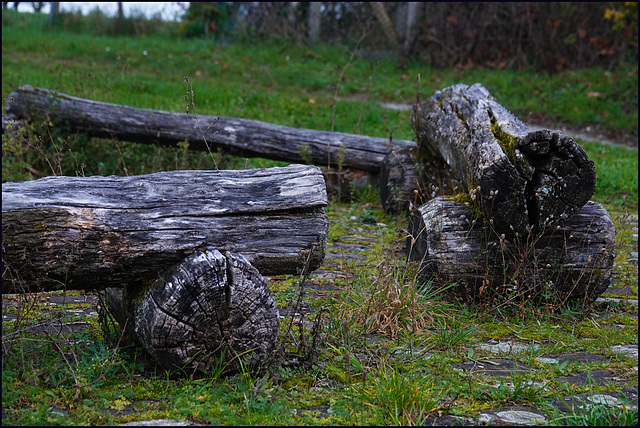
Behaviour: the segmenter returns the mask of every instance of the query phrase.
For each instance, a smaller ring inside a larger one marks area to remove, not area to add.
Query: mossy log
[[[279,329],[279,315],[276,303],[264,279],[245,257],[228,251],[225,255],[214,249],[195,252],[173,267],[162,272],[155,281],[144,287],[106,288],[106,300],[110,312],[118,322],[156,361],[163,368],[174,371],[178,370],[187,375],[197,371],[208,373],[216,371],[220,373],[256,368],[265,361],[276,343]]]
[[[410,219],[407,243],[408,260],[418,262],[420,266],[420,276],[423,283],[433,281],[435,286],[440,287],[455,283],[452,292],[465,299],[472,300],[497,294],[528,299],[555,297],[579,301],[590,305],[610,284],[613,273],[615,254],[615,228],[610,216],[600,204],[590,201],[578,210],[570,219],[560,222],[537,236],[530,233],[511,238],[495,230],[492,224],[483,220],[483,216],[469,204],[438,196],[413,212]]]
[[[363,171],[378,175],[387,154],[393,149],[398,151],[417,147],[415,142],[342,133],[286,127],[253,120],[216,116],[198,115],[197,119],[190,114],[136,108],[79,98],[45,89],[22,86],[8,96],[5,108],[7,117],[35,122],[42,121],[51,122],[61,130],[97,137],[174,147],[186,141],[190,150],[215,151],[219,149],[229,154],[245,157],[256,157],[289,162]],[[403,169],[415,167],[407,164]],[[398,177],[403,172],[394,172]]]
[[[419,103],[412,113],[411,120],[421,151],[425,150],[444,160],[452,169],[469,193],[474,193],[486,219],[493,219],[497,229],[509,236],[524,235],[531,229],[537,233],[571,217],[589,200],[595,189],[596,175],[594,166],[583,149],[571,138],[558,131],[541,130],[532,131],[496,101],[481,84],[470,85],[458,84],[445,89]]]
[[[291,165],[286,167],[227,171],[175,171],[128,177],[48,177],[33,181],[2,184],[2,222],[3,292],[32,292],[63,289],[98,289],[145,283],[156,278],[158,272],[183,260],[198,249],[211,248],[243,254],[263,275],[299,273],[310,254],[309,270],[314,270],[323,263],[328,228],[326,188],[320,168],[313,166]]]

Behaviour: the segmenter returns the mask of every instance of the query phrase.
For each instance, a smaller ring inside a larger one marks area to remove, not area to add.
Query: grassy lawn
[[[588,370],[607,369],[637,388],[637,361],[610,351],[612,346],[638,343],[637,309],[624,303],[598,304],[589,315],[527,307],[508,313],[489,312],[448,300],[443,294],[422,292],[415,287],[416,273],[397,255],[403,248],[407,215],[390,216],[383,214],[375,188],[356,194],[353,203],[331,202],[327,210],[330,222],[329,250],[346,235],[363,241],[362,261],[334,260],[343,274],[331,281],[338,291],[307,294],[310,324],[321,311],[323,327],[316,357],[309,365],[289,363],[261,373],[241,373],[232,377],[179,378],[158,369],[134,345],[118,342],[118,331],[106,330],[95,314],[81,313],[91,305],[57,306],[50,303],[53,294],[3,297],[3,366],[2,377],[3,425],[111,425],[139,419],[168,418],[214,424],[242,425],[419,424],[427,414],[469,415],[478,410],[511,405],[531,405],[552,413],[556,398],[587,392],[610,393],[614,385],[578,386],[552,380]],[[482,83],[500,103],[522,118],[531,114],[580,126],[593,125],[638,135],[638,65],[612,70],[587,69],[551,74],[530,70],[448,70],[417,63],[392,60],[369,61],[352,57],[347,47],[276,42],[260,45],[179,39],[169,34],[134,37],[114,37],[46,30],[46,16],[2,11],[2,101],[18,86],[31,85],[95,100],[137,107],[181,112],[186,108],[184,76],[191,80],[198,114],[247,118],[294,127],[334,131],[413,140],[408,112],[384,108],[381,102],[410,103],[454,83]],[[28,180],[48,175],[129,175],[176,169],[214,169],[209,154],[189,152],[185,147],[167,148],[64,134],[41,125],[28,130],[30,146],[15,143],[3,134],[2,182]],[[626,263],[629,252],[637,252],[637,240],[626,216],[638,214],[638,149],[578,140],[595,164],[598,178],[594,200],[603,204],[617,224],[617,286],[637,293],[637,267]],[[505,380],[470,374],[454,367],[466,361],[485,361],[495,355],[480,346],[490,340],[514,340],[535,346],[515,358],[537,369],[533,375],[513,374]],[[606,356],[607,362],[544,365],[535,357],[568,352],[589,352]],[[570,420],[576,425],[633,422],[633,411],[607,409]],[[269,285],[281,307],[297,298],[298,277],[271,277]],[[284,163],[261,159],[242,159],[216,152],[215,161],[220,168],[268,167]],[[33,329],[61,319],[86,323],[86,329],[70,334],[35,334]],[[302,337],[295,328],[288,336],[283,323],[282,347]]]

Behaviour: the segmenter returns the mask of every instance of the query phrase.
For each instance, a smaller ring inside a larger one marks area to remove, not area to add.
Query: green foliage
[[[609,144],[589,142],[578,140],[587,153],[590,159],[594,161],[597,177],[594,199],[600,202],[630,209],[637,209],[638,199],[638,150]]]
[[[356,397],[362,400],[363,404],[371,409],[378,419],[378,425],[422,425],[425,417],[436,408],[443,391],[435,385],[434,378],[421,373],[408,373],[383,364],[377,373],[369,375],[363,385],[358,385],[353,387]]]
[[[585,426],[592,427],[615,426],[638,426],[638,411],[637,406],[630,405],[626,405],[622,408],[605,404],[595,404],[593,405],[585,405],[585,410],[577,410],[572,412],[568,415],[561,415],[555,408],[549,419],[544,425],[553,426],[563,425],[570,426]]]
[[[603,18],[612,22],[612,31],[615,32],[623,30],[625,38],[631,49],[637,51],[638,47],[638,2],[619,2],[617,3],[610,3],[604,13]]]
[[[352,188],[353,204],[331,203],[326,209],[331,221],[329,243],[344,235],[372,235],[380,239],[369,244],[362,263],[340,261],[338,269],[346,274],[332,281],[337,291],[307,293],[304,302],[312,309],[326,310],[320,318],[300,318],[300,336],[287,336],[284,351],[313,347],[312,337],[319,338],[315,363],[272,366],[269,373],[242,372],[232,377],[221,376],[222,367],[202,378],[175,379],[173,374],[160,371],[138,350],[122,346],[120,332],[110,335],[93,323],[82,333],[44,337],[29,330],[47,323],[43,303],[27,296],[19,309],[3,309],[3,314],[18,315],[20,321],[3,321],[2,399],[6,425],[114,425],[136,419],[159,418],[188,419],[205,424],[310,424],[421,424],[427,414],[440,410],[463,415],[492,404],[530,403],[538,406],[574,391],[549,383],[545,392],[522,376],[489,390],[485,377],[465,374],[452,367],[459,362],[489,358],[474,345],[488,338],[533,341],[543,346],[535,355],[580,350],[606,354],[611,345],[637,342],[637,321],[622,304],[602,304],[591,315],[560,311],[546,313],[531,304],[495,314],[447,300],[439,290],[418,286],[416,266],[405,265],[401,255],[407,217],[385,215],[380,208],[377,187]],[[139,37],[128,37],[100,12],[84,18],[77,14],[61,15],[60,27],[46,29],[46,16],[3,11],[3,101],[18,86],[28,84],[87,98],[138,107],[191,113],[240,117],[300,128],[330,130],[333,122],[333,100],[338,78],[342,75],[333,124],[336,131],[413,140],[408,111],[396,111],[380,106],[383,101],[414,103],[416,77],[421,74],[420,98],[451,84],[482,82],[501,103],[522,117],[539,116],[583,126],[598,124],[604,129],[637,133],[637,64],[609,70],[585,69],[553,74],[529,70],[440,69],[421,62],[359,59],[346,68],[351,54],[341,47],[319,44],[311,47],[281,39],[264,44],[231,42],[223,45],[196,37],[184,41],[170,27]],[[129,175],[176,169],[254,168],[286,164],[263,159],[241,159],[216,151],[210,154],[191,151],[185,141],[171,148],[79,136],[68,133],[61,124],[44,121],[24,126],[17,138],[2,134],[3,180],[29,180],[48,175]],[[605,203],[612,213],[637,212],[637,150],[581,141],[599,175],[594,200]],[[589,415],[558,416],[558,420],[580,425],[637,423],[637,411],[594,407]],[[269,282],[280,307],[294,302],[301,288],[294,277]],[[631,228],[616,219],[618,261],[637,249]],[[636,381],[635,361],[618,356],[611,361],[612,370]],[[627,266],[617,271],[619,284],[637,292],[637,268]],[[581,367],[566,365],[539,370],[535,376],[570,375]],[[298,415],[296,410],[322,405],[331,406],[331,413]],[[114,412],[136,407],[140,413],[114,416]],[[306,321],[321,327],[314,333],[302,330]],[[212,36],[225,37],[224,26],[217,27]],[[60,407],[68,416],[54,415],[49,408]],[[445,407],[448,397],[455,397],[456,406]],[[462,203],[470,196],[457,196]]]
[[[232,4],[228,2],[190,2],[187,10],[179,24],[176,32],[188,38],[201,37],[209,38],[213,37],[218,38],[223,35],[228,35],[234,24],[230,19]]]

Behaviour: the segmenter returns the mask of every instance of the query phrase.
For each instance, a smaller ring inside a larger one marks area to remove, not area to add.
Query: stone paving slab
[[[146,420],[129,422],[117,425],[120,426],[205,426],[187,420],[183,421],[178,421],[171,419],[155,419],[151,420]]]
[[[457,368],[467,373],[474,374],[480,373],[487,376],[502,377],[507,377],[516,374],[531,373],[536,371],[535,367],[515,361],[497,358],[478,361],[467,361],[462,363],[454,364],[453,367]]]
[[[510,406],[508,407],[501,407],[483,411],[475,418],[477,425],[485,425],[489,424],[494,426],[509,425],[534,425],[546,422],[547,419],[543,411],[531,407],[523,406]]]
[[[564,397],[555,401],[553,405],[562,412],[567,413],[571,413],[584,411],[588,411],[590,407],[597,405],[620,406],[625,405],[625,401],[633,400],[637,400],[637,386],[634,392],[633,388],[625,388],[626,391],[594,394],[592,393],[585,393]],[[626,400],[622,399],[623,394]]]
[[[537,357],[536,360],[540,362],[551,364],[556,364],[564,362],[578,363],[582,363],[603,362],[609,360],[609,358],[600,355],[594,354],[587,352],[574,352],[576,353],[555,354],[545,355],[541,357]]]
[[[555,382],[565,382],[570,384],[579,386],[598,385],[603,385],[614,382],[617,383],[623,383],[627,381],[620,378],[610,371],[606,370],[592,370],[583,372],[568,376],[561,376],[554,379]]]
[[[524,351],[529,351],[538,349],[541,345],[533,344],[529,344],[518,342],[511,341],[509,342],[493,340],[489,340],[489,343],[482,343],[478,345],[480,349],[493,353],[497,353],[506,354],[516,353]]]
[[[624,354],[631,358],[638,360],[638,345],[617,345],[610,348],[613,352],[620,353]]]

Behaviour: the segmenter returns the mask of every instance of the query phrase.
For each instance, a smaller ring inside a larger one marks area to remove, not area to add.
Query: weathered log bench
[[[611,218],[601,205],[591,201],[582,207],[570,218],[559,223],[542,235],[535,236],[531,233],[513,238],[496,234],[481,215],[471,205],[445,197],[438,197],[431,200],[412,213],[407,241],[408,260],[419,262],[421,281],[437,287],[455,284],[451,291],[457,296],[469,301],[478,299],[488,301],[494,294],[513,299],[518,302],[552,298],[579,301],[586,307],[605,291],[610,284],[613,272],[615,255],[615,229]]]
[[[412,141],[394,140],[342,133],[286,127],[253,120],[215,116],[198,115],[198,120],[187,114],[136,108],[84,99],[44,89],[22,86],[8,96],[5,107],[8,118],[36,121],[52,121],[58,127],[90,136],[175,147],[178,143],[188,141],[189,149],[205,151],[220,149],[229,154],[246,157],[256,157],[298,163],[307,163],[334,168],[334,170],[349,169],[364,171],[377,180],[382,165],[388,165],[384,158],[391,152],[404,152],[418,146]],[[384,205],[395,206],[399,201],[390,198],[409,198],[416,186],[414,180],[415,172],[404,172],[415,167],[415,162],[399,167],[393,163],[391,173],[394,189],[401,188],[403,192],[387,190],[388,179],[380,182]]]
[[[109,289],[110,305],[116,317],[161,364],[172,368],[205,369],[216,363],[232,365],[239,354],[243,362],[258,364],[273,346],[277,335],[278,315],[275,303],[261,274],[298,274],[304,269],[315,270],[323,262],[328,229],[328,219],[325,212],[327,199],[322,172],[315,166],[293,165],[287,167],[236,171],[175,171],[128,177],[49,177],[33,181],[2,184],[3,293],[20,293],[62,289]]]
[[[496,101],[481,84],[470,85],[458,84],[445,89],[419,103],[412,113],[411,120],[421,151],[426,151],[444,160],[453,170],[468,192],[477,198],[486,219],[493,219],[495,228],[509,236],[524,235],[531,229],[540,233],[569,218],[581,208],[594,193],[596,178],[595,168],[584,151],[572,138],[562,135],[560,131],[532,131]]]

